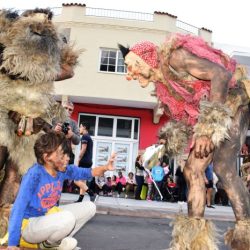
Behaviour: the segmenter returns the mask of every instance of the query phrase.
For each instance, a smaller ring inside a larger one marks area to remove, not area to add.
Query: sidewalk
[[[129,216],[141,217],[156,218],[172,218],[182,210],[183,214],[187,214],[187,203],[173,203],[167,202],[149,201],[129,199],[99,196],[98,200],[96,202],[97,209],[97,213],[102,214],[118,215]],[[211,208],[206,208],[205,213],[205,217],[209,219],[221,221],[235,221],[234,213],[231,207],[221,206],[216,206],[215,204],[215,209]],[[78,199],[78,195],[75,194],[63,193],[61,199],[61,204],[69,203],[73,202]],[[88,194],[84,198],[85,200],[89,200]]]

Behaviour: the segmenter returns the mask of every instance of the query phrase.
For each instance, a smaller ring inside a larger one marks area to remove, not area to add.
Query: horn
[[[122,46],[124,45],[118,44],[118,48],[119,48],[122,54],[124,59],[125,59],[126,55],[130,52],[129,47],[130,46],[126,47]]]

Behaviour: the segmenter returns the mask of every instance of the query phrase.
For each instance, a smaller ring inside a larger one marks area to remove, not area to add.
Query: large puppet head
[[[148,41],[145,41],[138,43],[133,46],[129,48],[127,48],[119,44],[120,45],[118,45],[122,53],[125,60],[125,64],[127,65],[127,80],[138,80],[142,88],[143,87],[147,87],[149,83],[150,82],[154,82],[156,78],[155,73],[158,68],[157,46],[152,43]]]
[[[65,44],[63,40],[60,36],[52,22],[52,12],[48,9],[36,9],[25,11],[20,17],[16,12],[6,11],[7,10],[0,11],[0,22],[1,26],[0,39],[0,69],[1,73],[13,78],[18,78],[23,79],[32,84],[54,81],[61,70],[62,59],[64,51],[63,49]],[[76,62],[77,56],[75,55],[75,64]]]

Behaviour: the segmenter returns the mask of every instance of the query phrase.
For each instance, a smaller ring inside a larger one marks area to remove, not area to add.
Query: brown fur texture
[[[183,154],[185,149],[188,145],[188,140],[192,132],[191,128],[184,124],[180,122],[173,121],[169,121],[160,129],[159,134],[159,138],[162,139],[166,139],[167,141],[166,146],[165,144],[166,150],[166,154],[167,154],[172,157],[175,156],[181,155]]]
[[[225,240],[225,244],[233,250],[249,250],[250,248],[250,220],[241,220],[236,222],[235,227],[234,229],[230,229],[226,232],[224,236]]]
[[[8,116],[8,111],[14,111],[26,117],[36,118],[39,117],[51,124],[53,118],[58,117],[59,120],[67,120],[67,113],[55,101],[52,95],[54,90],[53,82],[61,70],[60,65],[63,63],[70,63],[71,66],[76,65],[79,52],[74,52],[72,46],[64,43],[51,20],[51,15],[49,10],[40,10],[36,10],[26,11],[23,15],[14,19],[10,19],[5,16],[10,13],[6,11],[0,11],[0,23],[3,28],[1,31],[0,42],[4,47],[2,54],[2,63],[0,66],[0,115],[1,119],[0,124],[0,145],[7,146],[11,158],[18,166],[21,174],[25,173],[27,170],[35,161],[33,150],[33,145],[39,134],[34,134],[30,136],[26,136],[18,137],[15,132],[17,127]]]
[[[172,240],[170,244],[171,250],[218,250],[217,243],[217,231],[213,223],[203,218],[195,218],[179,215],[172,224],[173,228],[172,235]]]
[[[197,138],[202,136],[206,136],[210,138],[216,147],[218,147],[223,140],[224,142],[224,139],[229,139],[228,130],[230,128],[232,121],[231,117],[232,113],[230,109],[226,106],[220,103],[213,103],[206,101],[202,101],[200,104],[200,114],[198,119],[198,123],[194,126],[194,137]]]

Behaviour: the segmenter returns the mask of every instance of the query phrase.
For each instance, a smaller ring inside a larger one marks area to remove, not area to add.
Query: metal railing
[[[188,32],[193,34],[195,35],[199,35],[199,28],[195,26],[189,24],[185,22],[178,20],[176,22],[176,26],[181,29]]]
[[[107,9],[94,8],[86,7],[86,16],[92,16],[103,17],[114,18],[132,20],[149,21],[153,21],[153,14],[147,13],[136,12],[126,11],[119,10]]]

